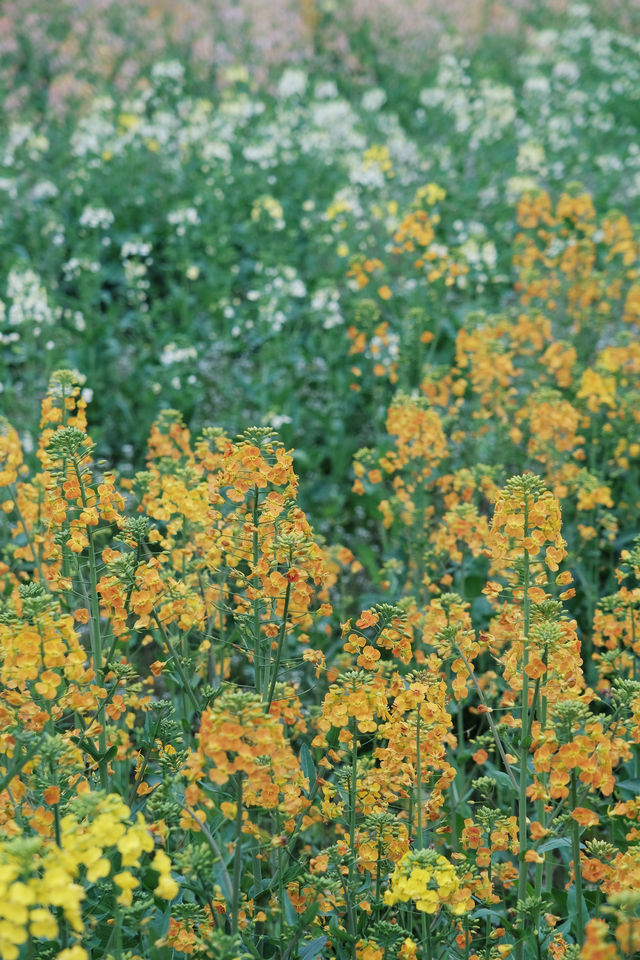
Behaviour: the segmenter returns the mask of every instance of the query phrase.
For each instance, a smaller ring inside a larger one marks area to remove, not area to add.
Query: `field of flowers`
[[[635,4],[443,2],[152,0],[6,0],[0,14],[0,344],[0,960],[620,960],[640,956],[640,12]]]

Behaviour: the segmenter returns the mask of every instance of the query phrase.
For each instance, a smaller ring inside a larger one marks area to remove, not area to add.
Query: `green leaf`
[[[569,838],[563,837],[556,837],[548,840],[541,844],[537,849],[538,853],[542,853],[550,850],[557,849],[562,847],[567,848],[571,848],[571,842]]]
[[[320,955],[323,948],[329,939],[325,936],[320,936],[304,946],[303,950],[299,955],[299,960],[316,960]]]
[[[83,738],[75,736],[69,738],[74,742],[96,762],[100,762],[100,756],[93,746],[88,741]]]
[[[616,787],[622,790],[630,792],[634,794],[634,795],[640,793],[640,779],[627,779],[616,783]]]
[[[515,790],[511,780],[506,772],[499,770],[497,770],[491,773],[491,777],[496,780],[496,782],[507,789],[511,792]]]
[[[295,926],[298,917],[287,892],[285,890],[284,895],[284,909],[286,921],[292,926]]]
[[[309,792],[312,790],[316,782],[317,776],[316,768],[312,758],[311,753],[307,744],[303,743],[300,752],[300,761],[302,770],[309,783]]]

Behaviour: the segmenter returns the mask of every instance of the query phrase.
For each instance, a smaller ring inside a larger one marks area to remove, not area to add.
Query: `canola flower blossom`
[[[154,852],[155,842],[141,813],[132,824],[128,807],[117,794],[83,794],[76,803],[77,814],[70,813],[61,818],[59,825],[59,839],[24,835],[20,831],[9,838],[0,839],[0,957],[4,960],[18,960],[21,946],[31,939],[53,941],[59,936],[62,921],[74,937],[82,938],[85,930],[83,907],[87,895],[84,883],[94,884],[111,876],[117,903],[125,907],[132,905],[133,890],[140,886],[139,872],[143,855]],[[157,876],[154,894],[165,901],[175,899],[179,886],[171,875],[172,864],[166,853],[158,849],[149,864]],[[87,960],[89,955],[79,942],[57,954],[59,960]],[[120,869],[114,873],[114,856],[118,856]]]
[[[410,851],[403,856],[396,866],[391,878],[391,887],[385,894],[385,904],[392,906],[399,902],[406,903],[413,900],[417,909],[427,914],[435,914],[443,906],[447,907],[454,916],[461,916],[473,908],[473,901],[468,891],[461,883],[454,866],[442,855],[431,849]]]

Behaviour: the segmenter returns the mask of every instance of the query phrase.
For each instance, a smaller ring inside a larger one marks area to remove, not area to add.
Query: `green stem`
[[[530,577],[530,561],[528,552],[525,547],[523,561],[523,587],[524,591],[523,606],[524,625],[523,636],[521,715],[520,773],[518,795],[519,849],[518,901],[523,904],[526,898],[528,867],[525,857],[527,850],[527,800],[526,793],[528,782],[528,759],[530,735],[529,730],[529,678],[526,670],[528,663],[528,640],[530,629],[531,601],[529,597]],[[529,512],[528,493],[524,493],[524,513],[523,536],[527,538],[529,534],[528,516]],[[524,940],[520,939],[516,946],[516,960],[523,960],[524,950]]]
[[[160,727],[161,719],[158,718],[151,736],[149,744],[144,756],[138,773],[132,786],[129,799],[129,806],[131,806],[137,795],[137,790],[146,772],[150,755],[153,748],[158,731]]]
[[[382,908],[381,883],[381,871],[382,849],[382,828],[378,830],[377,848],[376,872],[375,887],[375,907],[378,918],[379,919]]]
[[[212,850],[219,861],[222,875],[225,885],[225,896],[231,902],[233,902],[234,892],[234,888],[232,880],[229,874],[221,851],[214,837],[211,833],[207,825],[205,820],[201,820],[193,810],[185,804],[180,804],[181,809],[185,812],[198,824],[202,834],[209,844]]]
[[[517,792],[519,788],[510,764],[507,759],[503,744],[496,727],[491,714],[491,709],[487,704],[482,690],[478,682],[474,672],[467,658],[456,642],[454,640],[454,644],[460,657],[464,663],[468,674],[475,688],[481,703],[485,708],[485,713],[495,742],[512,785]]]
[[[574,879],[576,895],[576,938],[578,945],[582,948],[584,941],[584,926],[582,881],[580,857],[580,825],[571,817],[571,830],[572,854],[574,870]],[[571,802],[574,809],[577,805],[576,772],[574,768],[571,772]]]
[[[351,721],[352,747],[349,822],[349,846],[350,850],[348,880],[347,901],[348,922],[349,932],[353,938],[353,944],[352,948],[354,960],[356,955],[355,937],[356,933],[354,902],[353,892],[355,877],[355,862],[356,858],[355,847],[356,817],[357,777],[357,725],[356,718],[352,716]]]
[[[242,773],[237,773],[237,805],[235,825],[236,837],[235,835],[235,842],[233,878],[232,913],[231,931],[234,935],[238,933],[240,902],[240,890],[242,859],[242,814],[243,810],[242,803]]]
[[[30,549],[39,574],[39,581],[43,587],[50,589],[48,582],[44,575],[41,559],[40,552],[36,550],[35,545],[31,536],[23,515],[18,505],[17,496],[14,484],[10,484],[8,488],[12,499],[15,511],[20,522],[28,545]]]
[[[273,698],[279,670],[286,631],[291,589],[291,583],[288,581],[285,593],[284,606],[282,617],[282,622],[280,628],[272,678],[269,688],[267,700],[267,712],[269,711]]]
[[[636,643],[635,614],[635,610],[632,605],[631,610],[631,629],[632,639],[633,667],[633,679],[637,681],[638,665],[638,658],[635,651]],[[640,778],[640,747],[636,744],[633,749],[634,757],[634,776],[636,779]]]
[[[550,867],[545,859],[545,863],[536,864],[535,885],[535,896],[540,897],[542,890],[545,868],[548,875],[550,868]],[[544,688],[542,685],[539,692],[540,696],[539,703],[539,714],[541,733],[544,733],[546,729],[547,713],[547,699],[544,693]],[[544,827],[546,827],[546,819],[545,804],[543,799],[539,798],[536,802],[536,814],[538,822]],[[543,661],[545,668],[548,666],[548,649],[545,645],[543,656]],[[546,788],[548,776],[545,772],[542,776],[543,784]],[[550,850],[546,856],[550,858],[553,856]]]
[[[281,943],[284,936],[284,886],[283,878],[284,874],[283,863],[283,851],[281,846],[278,846],[277,854],[278,870],[278,904],[279,908],[278,917],[278,930]],[[277,817],[278,833],[280,834],[282,830],[282,826],[280,822],[280,816],[279,812]]]
[[[416,748],[417,756],[416,767],[417,785],[416,794],[417,816],[417,837],[419,850],[423,848],[422,819],[422,808],[421,785],[422,776],[421,763],[420,724],[421,726],[420,705],[418,705],[416,724]]]
[[[264,695],[262,688],[263,683],[261,658],[260,641],[261,634],[260,625],[260,613],[259,602],[256,596],[253,601],[253,610],[254,624],[253,628],[254,640],[254,674],[256,691],[262,695]],[[258,495],[258,489],[255,485],[254,490],[253,517],[252,552],[253,570],[256,570],[259,560],[259,544],[258,529],[259,515],[258,508],[259,504]]]
[[[182,683],[184,689],[188,695],[196,711],[198,711],[200,706],[197,698],[187,677],[176,650],[157,614],[155,608],[152,612],[154,619],[162,635],[164,641],[172,657],[173,661]]]
[[[119,906],[116,902],[114,911],[115,915],[114,919],[115,923],[115,960],[121,960],[122,956],[122,914]]]
[[[44,739],[44,732],[39,738],[34,745],[27,749],[23,756],[18,759],[0,781],[0,794],[6,790],[13,779],[19,775],[25,765],[38,751]]]
[[[104,680],[102,657],[102,640],[100,626],[100,614],[97,587],[97,567],[94,541],[92,528],[88,524],[85,528],[88,542],[89,575],[90,583],[91,641],[96,683]],[[99,749],[100,759],[98,764],[101,786],[102,790],[109,791],[108,763],[104,758],[106,751],[106,717],[104,704],[100,702],[97,719],[100,726],[99,743]],[[73,458],[74,469],[80,490],[83,508],[87,509],[87,502],[84,484],[77,460]]]

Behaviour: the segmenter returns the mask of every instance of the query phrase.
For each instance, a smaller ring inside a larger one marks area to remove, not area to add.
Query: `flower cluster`
[[[391,886],[385,895],[385,902],[392,906],[398,902],[414,902],[418,910],[433,915],[443,906],[447,906],[454,916],[462,915],[472,909],[473,901],[468,891],[461,883],[454,866],[443,856],[432,850],[416,850],[406,854],[397,864],[391,880]]]
[[[95,885],[106,878],[111,878],[112,898],[123,907],[131,906],[134,891],[140,886],[140,880],[130,868],[140,869],[142,856],[154,851],[154,840],[141,814],[131,823],[129,809],[115,793],[104,796],[84,793],[76,803],[77,813],[69,813],[60,819],[57,838],[31,837],[18,832],[0,842],[0,954],[7,960],[18,960],[21,945],[30,940],[57,941],[62,934],[61,923],[78,943],[57,953],[58,960],[87,960],[89,955],[82,945],[85,923],[83,907],[88,894],[84,884]],[[171,900],[178,894],[178,887],[171,875],[171,861],[159,848],[149,864],[157,876],[154,894],[161,899]]]

